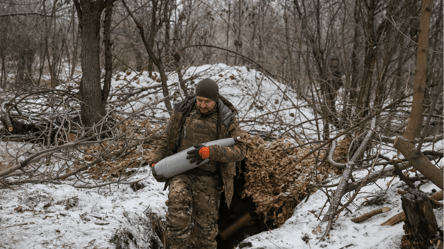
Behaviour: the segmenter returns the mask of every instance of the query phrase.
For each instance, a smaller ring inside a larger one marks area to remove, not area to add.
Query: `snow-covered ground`
[[[19,186],[13,186],[14,190],[8,189],[0,189],[0,248],[116,248],[110,241],[116,231],[126,224],[124,213],[133,212],[143,215],[147,211],[154,213],[161,217],[165,217],[168,190],[163,191],[163,183],[157,183],[152,176],[149,168],[143,166],[138,172],[129,178],[127,182],[139,180],[145,187],[135,192],[128,184],[116,184],[90,189],[72,187],[73,179],[69,178],[62,184],[27,184]],[[335,223],[329,237],[319,242],[321,234],[314,232],[319,223],[318,217],[321,211],[320,220],[328,209],[327,198],[321,190],[313,193],[308,200],[297,206],[292,217],[281,227],[249,237],[239,244],[238,248],[333,248],[399,248],[401,237],[404,233],[402,228],[403,222],[393,226],[380,226],[389,218],[402,211],[401,197],[396,190],[404,185],[395,178],[386,178],[363,188],[355,201],[349,208],[353,213],[343,211]],[[262,73],[243,67],[229,67],[223,64],[189,68],[184,76],[185,79],[193,77],[190,88],[202,79],[210,77],[220,84],[221,91],[238,109],[242,128],[257,133],[273,131],[276,136],[282,135],[282,125],[290,126],[294,124],[294,129],[285,129],[290,135],[305,131],[303,139],[313,137],[314,123],[306,122],[303,127],[297,124],[316,117],[305,103],[297,99],[294,91],[265,77]],[[158,119],[167,117],[165,105],[161,100],[163,96],[159,89],[150,89],[132,96],[136,101],[120,107],[122,112],[127,114],[144,107],[144,116]],[[133,72],[122,72],[115,76],[112,84],[114,93],[133,91],[145,87],[149,87],[159,83],[148,77],[147,72],[138,75]],[[381,207],[390,207],[390,211],[373,217],[359,224],[353,223],[350,219]],[[171,94],[176,102],[184,98],[177,82],[177,74],[168,75]],[[430,183],[426,183],[420,188],[427,193],[440,189]],[[377,196],[381,201],[373,205],[363,207],[360,204]],[[443,227],[443,216],[442,211],[435,212],[439,227]],[[0,141],[0,155],[6,155],[5,143]],[[386,148],[384,152],[386,156],[393,157],[393,149]],[[156,108],[145,108],[149,103],[158,102]],[[8,149],[21,147],[23,143],[11,144]],[[364,177],[366,172],[357,172],[356,177]],[[336,183],[340,179],[336,177],[329,184]],[[117,99],[110,99],[111,103]]]
[[[13,190],[6,189],[0,190],[0,248],[116,248],[110,241],[115,232],[124,224],[124,212],[135,212],[141,214],[148,209],[162,217],[165,217],[166,210],[167,190],[163,192],[163,184],[155,181],[148,168],[142,168],[139,173],[130,180],[145,179],[140,182],[146,187],[135,192],[129,185],[114,185],[92,189],[77,189],[67,184],[58,185],[48,184],[28,184],[18,187]],[[319,243],[320,234],[313,232],[319,223],[317,216],[323,207],[325,212],[328,208],[328,204],[324,207],[326,198],[322,191],[318,191],[309,197],[308,202],[303,202],[297,206],[292,217],[283,225],[276,229],[258,234],[248,238],[241,243],[239,248],[330,248],[334,249],[345,248],[399,248],[401,238],[404,233],[402,228],[403,222],[393,226],[380,226],[383,222],[402,211],[400,196],[396,189],[402,185],[396,178],[391,184],[389,189],[387,185],[391,179],[380,180],[375,184],[361,189],[363,193],[356,203],[362,203],[367,198],[379,196],[382,201],[377,205],[358,207],[351,205],[352,214],[348,213],[341,215],[334,225],[329,237]],[[350,220],[363,214],[382,207],[390,207],[390,211],[371,218],[361,223],[354,223]],[[439,189],[432,184],[425,184],[421,189],[430,194],[432,188]],[[442,228],[443,212],[435,211],[438,223]]]
[[[28,184],[18,187],[13,190],[6,189],[0,190],[0,248],[15,248],[19,249],[32,248],[116,248],[109,241],[124,221],[124,212],[136,212],[141,214],[147,209],[164,217],[166,212],[167,191],[163,191],[163,184],[158,182],[151,176],[150,169],[143,168],[131,180],[145,179],[141,181],[146,187],[135,192],[129,185],[121,185],[113,184],[102,188],[86,189],[79,189],[67,184],[58,185],[48,184]]]
[[[363,197],[376,196],[384,197],[379,205],[364,206],[358,208],[352,205],[349,206],[353,213],[349,213],[341,214],[334,224],[330,236],[319,242],[322,234],[315,232],[319,222],[317,217],[324,206],[323,215],[328,208],[328,203],[325,207],[326,197],[322,191],[318,191],[311,196],[307,202],[303,202],[297,206],[292,217],[286,221],[286,223],[280,227],[271,231],[262,233],[248,238],[240,243],[251,246],[242,248],[270,248],[277,249],[304,248],[311,249],[324,248],[335,249],[348,248],[371,249],[393,249],[400,248],[400,244],[401,238],[404,233],[403,227],[404,221],[392,226],[381,226],[386,220],[403,211],[401,204],[401,195],[397,193],[397,189],[402,185],[396,178],[391,184],[390,188],[385,192],[391,179],[379,180],[372,186],[365,187],[361,190],[363,194],[358,198],[357,204],[361,203],[366,200]],[[392,210],[388,212],[380,214],[360,223],[353,223],[351,219],[383,207],[388,207]],[[440,190],[434,184],[426,184],[420,189],[431,194],[431,189]],[[434,211],[439,225],[442,229],[443,215],[442,211]]]

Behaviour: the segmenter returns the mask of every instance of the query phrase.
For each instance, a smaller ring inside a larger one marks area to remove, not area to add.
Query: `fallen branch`
[[[360,216],[356,218],[351,219],[351,221],[355,223],[359,223],[372,217],[379,214],[387,212],[391,210],[389,207],[382,207],[384,208],[377,209]]]
[[[328,160],[330,164],[338,168],[343,169],[347,166],[346,165],[345,163],[338,163],[333,160],[333,155],[336,147],[336,143],[334,139],[332,142],[332,143],[330,151],[328,155]]]
[[[253,215],[250,214],[250,212],[247,212],[231,224],[226,228],[219,233],[221,238],[224,240],[228,239],[237,232],[244,227],[253,225],[257,222],[254,221],[257,219],[257,214]]]
[[[406,220],[406,217],[404,212],[402,212],[392,217],[388,220],[385,222],[380,225],[382,226],[392,226],[398,223]]]
[[[437,192],[433,194],[432,193],[432,198],[437,201],[442,200],[443,198],[443,192],[442,190]]]
[[[422,141],[427,142],[436,142],[444,139],[444,135],[442,134],[439,135],[431,137],[427,137]],[[386,143],[391,143],[393,144],[395,142],[396,138],[384,137],[382,137],[382,141]],[[418,143],[419,141],[419,139],[417,139],[412,142],[414,143]]]

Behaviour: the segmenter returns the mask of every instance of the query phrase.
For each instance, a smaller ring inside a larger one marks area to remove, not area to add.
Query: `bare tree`
[[[168,0],[163,1],[155,0],[151,1],[151,19],[149,22],[150,32],[148,37],[145,36],[145,30],[143,26],[135,17],[133,13],[129,8],[124,0],[122,2],[130,16],[131,16],[137,28],[139,29],[140,35],[146,50],[151,60],[157,67],[159,71],[161,77],[163,94],[164,94],[164,102],[166,107],[169,112],[172,112],[172,107],[170,99],[165,70],[165,66],[162,57],[162,51],[158,50],[158,54],[155,53],[154,46],[155,41],[154,40],[159,29],[163,27],[164,23],[168,21],[168,5],[170,4]]]
[[[418,48],[416,66],[415,83],[413,87],[413,103],[410,116],[407,127],[402,137],[398,137],[395,141],[394,146],[397,149],[413,164],[416,169],[429,179],[437,186],[443,190],[443,176],[442,171],[432,164],[421,152],[421,148],[422,142],[420,142],[416,148],[412,143],[408,142],[414,140],[416,136],[420,134],[421,128],[423,121],[422,115],[425,85],[427,70],[427,62],[429,30],[431,13],[432,1],[430,0],[423,0],[422,3],[420,24],[420,28],[418,38]],[[429,119],[425,125],[424,131],[427,130]],[[432,106],[429,111],[430,113],[434,111],[434,106]],[[424,138],[424,134],[423,132],[421,139],[422,141]],[[442,87],[439,88],[442,92]]]

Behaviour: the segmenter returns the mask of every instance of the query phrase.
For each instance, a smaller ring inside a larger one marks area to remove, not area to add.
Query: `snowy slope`
[[[219,84],[221,94],[231,101],[239,112],[238,118],[242,129],[260,134],[266,132],[274,131],[274,135],[278,136],[283,126],[296,128],[287,130],[294,135],[301,131],[301,127],[296,125],[314,117],[312,111],[308,108],[306,103],[298,99],[295,91],[255,70],[244,67],[230,66],[223,64],[190,67],[184,74],[184,79],[192,79],[187,82],[189,93],[193,94],[195,85],[202,79],[211,78]],[[160,88],[152,89],[139,93],[136,89],[147,88],[160,84],[160,76],[155,73],[154,80],[148,76],[148,71],[140,74],[133,72],[122,72],[114,77],[113,89],[116,93],[125,92],[138,93],[133,95],[131,99],[136,100],[121,108],[126,114],[143,108],[147,105],[154,102],[158,103],[155,109],[145,108],[144,115],[148,117],[161,118],[167,118],[168,116],[163,99],[164,97]],[[172,73],[167,75],[170,94],[174,103],[183,100],[185,96],[179,86],[177,74]],[[304,128],[313,127],[314,123],[308,122]],[[110,102],[116,101],[113,97]],[[145,96],[139,100],[139,96]]]

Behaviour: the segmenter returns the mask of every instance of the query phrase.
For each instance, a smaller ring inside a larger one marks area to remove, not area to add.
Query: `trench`
[[[245,162],[242,160],[241,167],[241,173],[237,172],[234,181],[234,192],[230,208],[227,207],[224,195],[222,195],[221,203],[219,211],[219,220],[218,222],[219,234],[216,239],[218,243],[218,249],[233,249],[243,240],[249,237],[262,232],[267,231],[272,228],[271,221],[270,224],[266,224],[261,216],[256,213],[256,207],[251,197],[241,198],[245,183],[246,183],[243,172],[245,172]]]

